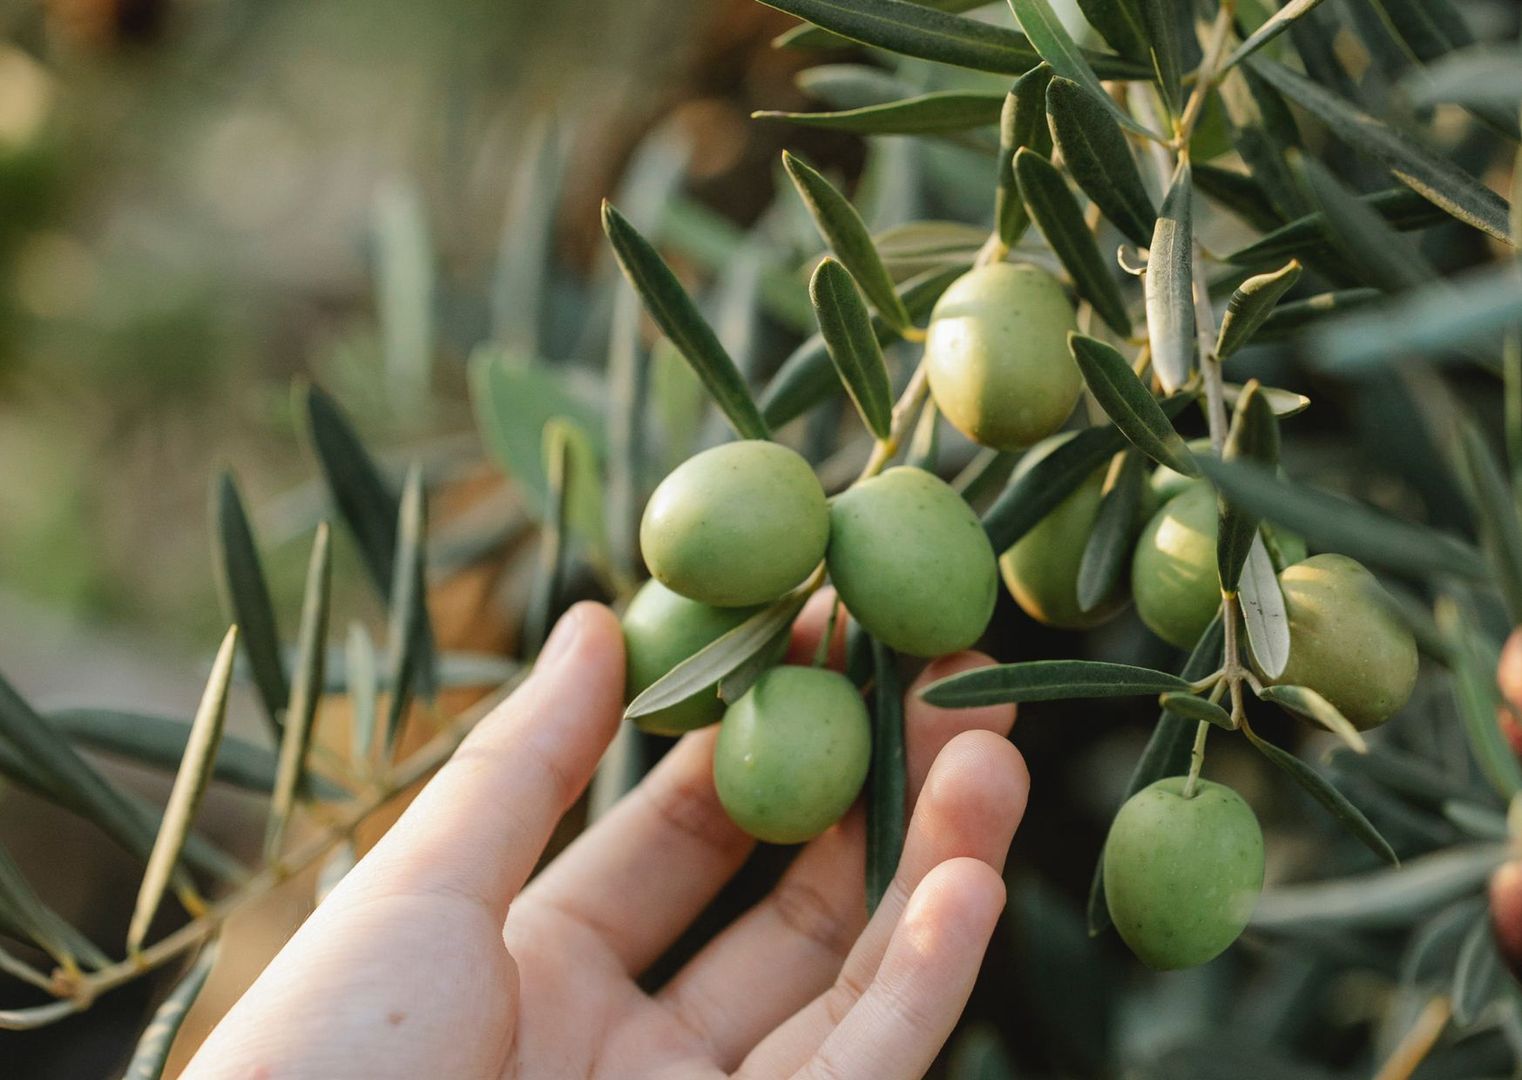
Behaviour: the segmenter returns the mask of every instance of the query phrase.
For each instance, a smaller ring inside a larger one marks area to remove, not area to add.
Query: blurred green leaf
[[[1183,719],[1198,723],[1207,723],[1227,731],[1236,730],[1228,711],[1206,698],[1188,691],[1172,691],[1160,695],[1160,704],[1171,713]]]
[[[607,359],[609,397],[606,403],[604,427],[611,451],[607,456],[606,533],[612,572],[616,579],[637,580],[641,564],[637,527],[646,496],[646,478],[651,475],[648,417],[657,412],[653,400],[651,364],[640,348],[640,304],[631,291],[618,290],[614,296]]]
[[[37,894],[23,871],[4,847],[0,845],[0,931],[24,940],[32,941],[60,963],[78,959],[96,969],[109,965],[109,959],[90,939],[45,904]]]
[[[1321,695],[1309,687],[1286,685],[1266,686],[1259,696],[1318,724],[1337,737],[1354,752],[1365,755],[1368,751],[1368,745],[1361,732]]]
[[[1437,277],[1437,273],[1411,240],[1391,227],[1377,212],[1351,194],[1321,162],[1296,151],[1289,151],[1287,160],[1297,180],[1310,196],[1312,204],[1321,212],[1332,247],[1345,259],[1365,283],[1393,292],[1417,287]]]
[[[1103,320],[1122,337],[1130,336],[1131,326],[1124,299],[1109,263],[1101,253],[1077,202],[1057,168],[1047,159],[1029,148],[1022,148],[1015,154],[1015,172],[1022,197],[1029,213],[1072,278],[1079,294],[1089,301]]]
[[[996,1029],[980,1025],[964,1030],[952,1047],[947,1072],[948,1080],[1015,1080],[1013,1066],[1001,1044]]]
[[[526,655],[535,656],[546,642],[563,592],[568,540],[567,529],[571,500],[571,453],[568,427],[562,422],[550,421],[543,432],[547,487],[549,494],[548,515],[539,536],[538,553],[530,595],[523,616],[523,648]]]
[[[362,624],[351,622],[346,640],[345,673],[351,713],[351,736],[350,759],[352,763],[365,763],[360,772],[366,772],[373,763],[377,749],[379,672],[375,647],[372,638]],[[271,786],[274,772],[271,768]]]
[[[1473,421],[1464,416],[1459,421],[1454,447],[1455,462],[1487,555],[1512,624],[1522,624],[1522,519],[1501,465]]]
[[[1301,265],[1292,260],[1277,271],[1253,276],[1244,281],[1233,293],[1221,323],[1215,349],[1218,359],[1225,360],[1248,342],[1269,316],[1278,302],[1298,281],[1301,275]]]
[[[896,874],[902,852],[906,827],[907,765],[905,741],[903,689],[894,653],[875,639],[871,642],[874,672],[872,757],[867,791],[866,890],[868,915],[874,912]]]
[[[1345,314],[1365,307],[1382,296],[1379,290],[1368,288],[1357,288],[1318,294],[1314,296],[1280,305],[1273,310],[1255,335],[1260,341],[1286,337],[1312,324],[1336,314]]]
[[[387,654],[386,668],[389,678],[390,695],[383,727],[385,751],[389,755],[394,749],[415,689],[418,666],[417,643],[421,639],[417,627],[427,625],[426,598],[426,504],[421,466],[414,462],[407,474],[399,507],[396,534],[398,539],[388,614]],[[320,637],[325,640],[326,623],[324,620]]]
[[[1266,201],[1270,214],[1265,218],[1250,219],[1262,231],[1277,229],[1287,219],[1296,219],[1311,211],[1284,162],[1284,153],[1299,142],[1298,128],[1282,97],[1247,66],[1232,68],[1218,86],[1221,102],[1232,124],[1232,143],[1247,168],[1258,196]],[[1215,197],[1220,197],[1208,184],[1215,173],[1202,163],[1196,170],[1200,188]]]
[[[1193,167],[1194,184],[1200,193],[1260,231],[1277,229],[1283,218],[1270,202],[1259,184],[1254,178],[1228,168],[1213,165],[1208,162],[1198,162]]]
[[[383,186],[375,198],[373,227],[376,256],[376,307],[381,327],[387,387],[394,407],[405,414],[416,414],[427,405],[432,374],[434,331],[433,307],[435,286],[432,244],[421,198],[416,188],[408,183]]]
[[[1297,415],[1310,407],[1311,400],[1304,395],[1278,388],[1258,385],[1258,391],[1268,403],[1275,417],[1282,419]],[[1241,384],[1223,383],[1223,399],[1228,406],[1235,407],[1245,389]]]
[[[1291,0],[1273,14],[1244,40],[1227,58],[1222,67],[1223,71],[1235,66],[1289,28],[1293,22],[1317,6],[1321,0]]]
[[[1180,162],[1173,176],[1154,227],[1144,282],[1147,329],[1151,345],[1153,369],[1165,390],[1172,394],[1184,384],[1195,369],[1198,349],[1193,291],[1193,253],[1190,168],[1186,158]]]
[[[1282,674],[1288,662],[1291,644],[1285,600],[1272,562],[1261,535],[1254,534],[1238,583],[1238,597],[1252,657],[1266,677],[1275,678]]]
[[[692,367],[742,438],[765,439],[770,434],[737,368],[672,271],[654,248],[610,203],[603,202],[603,225],[625,275],[640,295],[652,317]]]
[[[794,112],[767,110],[752,112],[752,118],[786,121],[804,126],[863,135],[921,135],[964,131],[988,126],[998,122],[1003,101],[1000,95],[951,91],[939,91],[901,100],[830,112]]]
[[[939,679],[921,691],[920,697],[931,705],[943,708],[966,708],[997,704],[1069,699],[1146,695],[1189,689],[1187,682],[1171,674],[1131,665],[1079,660],[1051,660],[988,666]]]
[[[1010,7],[1030,42],[1056,74],[1087,90],[1094,98],[1119,124],[1140,135],[1156,136],[1124,110],[1107,94],[1085,56],[1073,40],[1047,0],[1009,0]]]
[[[553,116],[536,119],[518,145],[522,149],[513,169],[490,292],[491,341],[526,357],[545,353],[542,329],[551,283],[557,215],[553,210],[561,204],[563,174],[568,156],[563,136]]]
[[[1491,647],[1482,648],[1472,632],[1473,615],[1466,616],[1452,599],[1439,597],[1435,610],[1438,626],[1448,647],[1448,664],[1452,679],[1452,693],[1474,757],[1488,783],[1503,800],[1509,800],[1522,790],[1522,768],[1502,733],[1496,719],[1502,699],[1496,681],[1497,655]]]
[[[1000,119],[1000,141],[996,168],[995,227],[1001,243],[1011,249],[1027,229],[1030,221],[1014,171],[1015,154],[1022,148],[1029,148],[1039,153],[1050,154],[1051,136],[1046,121],[1046,94],[1052,75],[1050,64],[1042,63],[1017,79],[1004,102]]]
[[[281,653],[277,620],[247,514],[231,470],[224,470],[218,478],[213,511],[215,526],[214,561],[225,608],[233,622],[239,626],[243,649],[248,661],[250,673],[270,727],[278,742],[280,731],[280,713],[289,697],[289,685]]]
[[[160,1080],[180,1028],[208,979],[219,956],[219,943],[214,937],[204,945],[188,971],[174,986],[169,995],[154,1013],[151,1021],[140,1037],[121,1080]]]
[[[1181,84],[1183,68],[1180,13],[1171,0],[1138,0],[1138,6],[1154,72],[1157,77],[1162,98],[1171,113],[1178,115],[1182,110]]]
[[[1274,229],[1255,241],[1224,256],[1225,262],[1245,266],[1257,266],[1319,250],[1332,242],[1325,215],[1318,209]],[[1446,215],[1418,193],[1403,187],[1355,196],[1359,201],[1378,214],[1394,228],[1405,230],[1425,227],[1446,219]]]
[[[908,464],[932,473],[936,473],[939,456],[939,445],[940,415],[932,396],[928,398],[922,407],[909,443],[905,459]]]
[[[851,275],[842,264],[828,257],[821,261],[810,282],[810,294],[826,348],[842,382],[869,430],[880,440],[889,438],[892,425],[893,397],[887,369],[865,304]]]
[[[1126,139],[1114,119],[1115,102],[1100,90],[1098,99],[1093,91],[1067,78],[1053,78],[1046,94],[1047,113],[1054,141],[1060,149],[1068,173],[1114,226],[1139,246],[1150,245],[1157,212],[1139,174]]]
[[[1132,445],[1159,464],[1191,477],[1201,474],[1184,442],[1158,404],[1157,400],[1134,372],[1125,357],[1105,342],[1073,331],[1068,334],[1068,345],[1091,393],[1100,406]]]
[[[1456,53],[1437,64],[1413,72],[1401,82],[1413,105],[1423,107],[1452,103],[1481,108],[1515,112],[1522,101],[1522,62],[1516,44],[1498,46],[1481,46]]]
[[[1092,611],[1111,596],[1130,568],[1133,546],[1141,527],[1140,512],[1146,487],[1147,461],[1140,453],[1124,452],[1112,467],[1081,557],[1076,584],[1076,597],[1081,611]]]
[[[1277,419],[1255,379],[1248,383],[1237,401],[1223,451],[1225,461],[1250,461],[1271,469],[1279,465],[1280,439]],[[1234,593],[1250,548],[1257,539],[1261,517],[1223,496],[1219,501],[1219,524],[1217,540],[1217,562],[1221,586],[1227,593]]]
[[[1475,918],[1462,943],[1454,971],[1451,995],[1453,1021],[1461,1028],[1468,1027],[1477,1020],[1481,1011],[1496,992],[1501,971],[1500,958],[1495,944],[1489,912],[1485,912]]]

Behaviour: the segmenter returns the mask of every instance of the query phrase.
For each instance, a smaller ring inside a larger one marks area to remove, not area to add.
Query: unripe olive
[[[1357,561],[1339,554],[1320,554],[1287,568],[1279,576],[1288,618],[1290,645],[1288,664],[1276,683],[1305,686],[1320,693],[1360,730],[1376,726],[1396,712],[1410,697],[1417,677],[1418,657],[1413,635],[1392,609],[1391,602],[1373,575]]]
[[[634,698],[678,665],[751,616],[759,608],[717,608],[688,599],[652,579],[640,588],[627,607],[622,620],[627,662],[626,701]],[[715,683],[670,706],[635,718],[634,724],[644,730],[660,734],[677,734],[715,723],[725,711]]]
[[[1488,892],[1490,917],[1493,935],[1499,954],[1514,978],[1522,980],[1522,861],[1512,860],[1501,865],[1491,876]]]
[[[645,510],[639,533],[643,554],[653,576],[681,595],[713,606],[736,607],[770,602],[802,582],[822,559],[829,534],[829,513],[823,489],[808,463],[797,452],[775,443],[751,440],[726,444],[701,452],[673,470],[655,490]]]
[[[992,615],[997,589],[997,567],[991,544],[973,510],[948,484],[922,469],[898,466],[837,496],[832,502],[827,567],[839,597],[864,630],[893,649],[916,656],[932,657],[965,649],[978,640]]]
[[[844,815],[854,801],[867,775],[871,750],[871,726],[863,698],[848,678],[834,671],[786,665],[766,672],[723,716],[714,755],[714,779],[719,799],[732,820],[747,832],[764,841],[781,844],[801,843],[818,835]]]
[[[1184,798],[1185,778],[1173,777],[1155,782],[1132,796],[1122,807],[1110,829],[1103,856],[1104,891],[1110,916],[1123,940],[1144,963],[1156,970],[1170,970],[1203,964],[1223,952],[1245,929],[1263,884],[1264,850],[1261,831],[1253,811],[1233,789],[1200,779],[1192,798]]]
[[[1513,630],[1506,640],[1500,655],[1497,671],[1497,681],[1502,700],[1497,710],[1497,719],[1502,732],[1515,755],[1522,757],[1522,627]]]
[[[1137,610],[1144,623],[1163,639],[1180,648],[1192,648],[1216,614],[1221,600],[1216,548],[1218,527],[1217,497],[1213,489],[1205,481],[1194,481],[1182,492],[1165,503],[1144,529],[1133,554],[1131,587]]]
[[[1068,629],[1086,629],[1104,622],[1124,606],[1126,599],[1125,582],[1119,582],[1111,594],[1089,611],[1082,611],[1077,595],[1077,581],[1082,559],[1097,516],[1107,469],[1101,466],[1000,557],[1000,569],[1006,588],[1024,611],[1039,622]],[[1026,455],[1015,474],[1019,476],[1070,436],[1061,434],[1037,445]]]
[[[1082,376],[1068,349],[1067,336],[1076,326],[1073,308],[1057,279],[1036,266],[997,263],[971,270],[951,284],[932,311],[925,350],[930,389],[941,412],[960,432],[981,445],[1010,450],[1026,447],[1057,431],[1073,409],[1083,385]]]

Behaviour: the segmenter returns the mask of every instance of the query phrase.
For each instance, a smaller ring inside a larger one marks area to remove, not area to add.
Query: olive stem
[[[1222,0],[1211,30],[1211,37],[1203,59],[1197,71],[1197,77],[1184,111],[1175,129],[1174,147],[1181,150],[1186,147],[1202,112],[1205,101],[1222,74],[1220,69],[1234,16],[1235,0]]]
[[[842,605],[838,598],[831,605],[823,633],[812,658],[811,666],[815,668],[823,668],[827,663],[832,642],[836,632],[838,616]]]
[[[1373,1080],[1408,1080],[1427,1056],[1447,1025],[1451,1015],[1451,1005],[1448,998],[1440,995],[1430,1000],[1375,1076]]]
[[[907,430],[911,418],[923,401],[928,389],[928,368],[922,358],[893,409],[889,436],[876,441],[871,455],[854,483],[858,484],[879,474],[896,453]]]
[[[1206,721],[1201,721],[1198,726],[1191,754],[1190,769],[1182,793],[1182,798],[1189,799],[1194,797],[1204,761],[1205,745],[1212,725]]]

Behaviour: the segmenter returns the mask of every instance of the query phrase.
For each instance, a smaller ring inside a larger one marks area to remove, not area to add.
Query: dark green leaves
[[[398,540],[388,619],[388,670],[391,690],[385,727],[385,745],[388,751],[395,746],[405,712],[412,699],[418,667],[417,645],[420,626],[426,625],[425,533],[426,529],[426,511],[421,468],[415,463],[408,473],[398,511],[397,535]]]
[[[194,963],[155,1012],[149,1026],[143,1031],[121,1080],[160,1080],[176,1037],[184,1020],[209,977],[218,957],[219,944],[214,938],[204,946]]]
[[[1222,71],[1235,66],[1289,28],[1293,22],[1317,6],[1321,0],[1290,0],[1285,5],[1275,12],[1244,40],[1229,56],[1223,64]]]
[[[870,431],[881,441],[891,434],[893,401],[891,385],[882,352],[872,327],[869,313],[849,272],[837,261],[828,257],[822,260],[810,282],[810,296],[829,355],[843,383]]]
[[[1361,754],[1368,752],[1367,744],[1361,732],[1328,701],[1320,694],[1307,687],[1287,685],[1266,686],[1259,696],[1262,700],[1273,702],[1292,712],[1310,719],[1335,735],[1354,751]]]
[[[1522,623],[1522,521],[1501,465],[1472,420],[1465,418],[1460,421],[1455,446],[1456,465],[1477,524],[1484,549],[1490,561],[1512,625]]]
[[[931,705],[946,708],[966,708],[997,704],[1081,698],[1094,698],[1158,694],[1189,689],[1189,684],[1178,676],[1132,665],[1076,660],[1056,660],[1019,663],[979,668],[941,679],[921,692],[921,697]]]
[[[1118,284],[1084,220],[1082,211],[1059,171],[1050,161],[1031,150],[1022,148],[1015,155],[1015,172],[1025,204],[1055,253],[1069,272],[1079,293],[1093,305],[1096,312],[1121,336],[1130,336],[1131,325]]]
[[[603,202],[603,224],[623,272],[639,294],[653,319],[690,365],[742,438],[765,439],[770,434],[734,363],[658,251],[609,203]]]
[[[1167,710],[1180,718],[1198,723],[1207,723],[1215,727],[1230,731],[1235,729],[1230,712],[1204,697],[1185,691],[1172,691],[1160,695],[1160,704]]]
[[[1069,334],[1068,345],[1095,399],[1125,437],[1151,459],[1188,476],[1199,476],[1199,471],[1191,454],[1152,394],[1136,375],[1124,357],[1107,343],[1075,332]]]
[[[1022,148],[1029,148],[1043,154],[1049,153],[1051,137],[1045,120],[1045,96],[1051,77],[1051,67],[1044,63],[1017,79],[1005,100],[1000,117],[1000,140],[996,171],[995,219],[999,239],[1006,249],[1012,248],[1026,229],[1030,220],[1020,193],[1014,170],[1014,155]]]
[[[1139,134],[1152,135],[1149,131],[1116,104],[1105,92],[1094,71],[1053,10],[1048,0],[1009,0],[1009,4],[1030,42],[1056,74],[1084,88],[1122,125]]]
[[[904,842],[907,787],[903,692],[895,655],[888,648],[873,639],[872,650],[874,672],[872,757],[867,794],[866,890],[868,913],[873,912],[890,885],[897,870]]]
[[[1155,373],[1166,391],[1172,393],[1183,385],[1194,370],[1198,348],[1196,333],[1192,265],[1193,253],[1190,168],[1187,160],[1179,162],[1153,230],[1147,269],[1144,277],[1146,317]]]
[[[1272,312],[1279,299],[1295,285],[1301,274],[1300,264],[1293,260],[1276,271],[1248,278],[1234,291],[1222,320],[1215,349],[1217,357],[1223,361],[1248,342]]]
[[[1379,121],[1324,88],[1278,64],[1260,57],[1248,61],[1252,70],[1285,95],[1321,119],[1340,139],[1383,162],[1400,181],[1452,215],[1504,242],[1510,242],[1507,227],[1508,206],[1505,200],[1448,160]]]
[[[1124,575],[1129,572],[1133,545],[1139,529],[1139,513],[1147,481],[1146,457],[1134,452],[1126,452],[1112,466],[1080,562],[1075,594],[1081,610],[1092,611],[1112,594]]]
[[[290,693],[282,656],[277,621],[249,521],[232,473],[226,470],[219,476],[214,496],[214,526],[216,538],[213,548],[218,580],[230,619],[239,627],[243,650],[248,660],[250,674],[270,726],[278,741],[280,727],[279,716]]]
[[[1238,400],[1222,454],[1227,461],[1247,460],[1272,470],[1278,463],[1280,442],[1277,421],[1267,400],[1255,380],[1250,382]],[[1220,519],[1217,543],[1217,562],[1222,589],[1233,594],[1250,548],[1258,534],[1260,516],[1224,498],[1220,502]]]
[[[1250,728],[1244,726],[1243,730],[1250,742],[1274,764],[1286,773],[1328,810],[1345,829],[1373,852],[1391,864],[1400,862],[1390,845],[1362,812],[1316,771],[1293,755],[1256,735]]]
[[[1162,96],[1170,111],[1176,114],[1180,112],[1182,103],[1181,85],[1183,64],[1181,35],[1189,20],[1182,17],[1175,0],[1138,0],[1138,6],[1153,66]]]
[[[1078,5],[1087,21],[1115,51],[1125,57],[1145,59],[1149,53],[1141,14],[1137,0],[1078,0]]]
[[[1409,238],[1397,232],[1367,204],[1355,198],[1324,165],[1298,151],[1289,151],[1286,158],[1297,180],[1321,212],[1332,247],[1364,282],[1392,292],[1416,287],[1437,276],[1436,271]]]
[[[1113,117],[1114,101],[1101,92],[1098,98],[1094,92],[1066,78],[1053,78],[1047,90],[1046,103],[1052,135],[1063,156],[1068,172],[1112,224],[1137,245],[1150,245],[1157,213],[1139,175],[1125,137]]]
[[[1258,240],[1226,255],[1224,261],[1243,266],[1254,266],[1268,264],[1289,257],[1316,251],[1324,247],[1331,240],[1325,215],[1318,210],[1273,229]],[[1405,229],[1424,227],[1445,219],[1444,213],[1414,191],[1401,187],[1358,196],[1359,200],[1375,211],[1396,228]]]
[[[922,135],[965,131],[998,123],[1004,99],[997,95],[948,91],[941,91],[895,101],[852,109],[828,112],[757,111],[752,114],[753,119],[783,120],[805,126],[864,135]]]
[[[1447,650],[1454,700],[1467,735],[1471,751],[1486,779],[1503,800],[1511,800],[1522,788],[1522,767],[1502,734],[1496,719],[1501,700],[1496,678],[1496,656],[1493,649],[1477,641],[1471,624],[1475,621],[1472,613],[1463,612],[1450,597],[1440,597],[1435,608],[1435,616]]]

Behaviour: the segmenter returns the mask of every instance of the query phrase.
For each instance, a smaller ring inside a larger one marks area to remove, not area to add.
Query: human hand
[[[928,707],[915,696],[926,681],[990,662],[971,652],[935,661],[909,692],[905,719],[912,818],[897,876],[869,923],[865,911],[862,807],[803,849],[771,893],[716,937],[660,990],[648,995],[635,982],[712,900],[755,845],[726,817],[713,788],[711,763],[716,727],[686,735],[638,787],[525,886],[556,824],[583,791],[620,721],[624,670],[620,627],[608,608],[582,603],[564,616],[527,681],[476,728],[389,832],[330,894],[208,1039],[184,1075],[192,1080],[228,1077],[742,1077],[917,1078],[929,1067],[963,1009],[1005,897],[1000,870],[1025,804],[1028,780],[1022,758],[1008,740],[1013,705],[951,712]],[[807,663],[828,605],[816,602],[800,621],[792,654]]]

